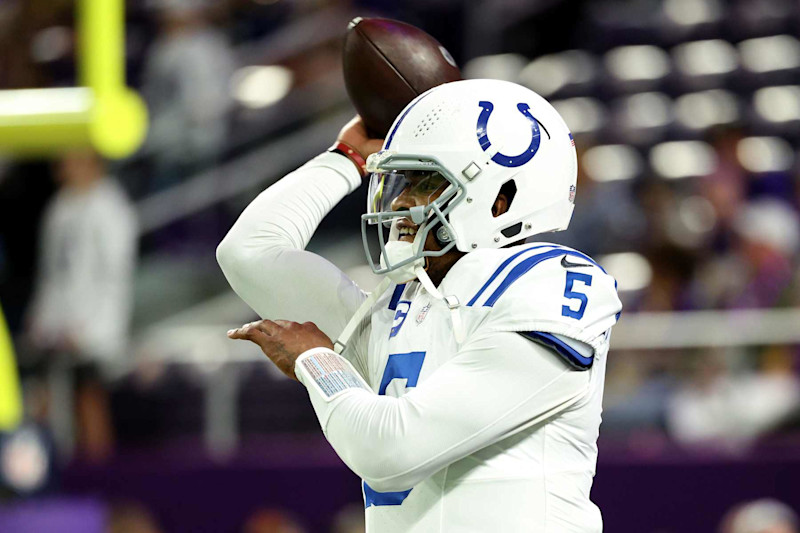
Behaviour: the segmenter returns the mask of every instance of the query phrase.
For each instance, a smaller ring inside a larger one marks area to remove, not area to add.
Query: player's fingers
[[[242,327],[232,329],[227,331],[227,336],[232,339],[240,339],[247,340],[247,336],[250,330],[252,330],[259,322],[252,322],[243,325]]]
[[[269,335],[258,328],[254,327],[247,331],[247,339],[256,344],[260,347],[265,354],[269,353],[274,345],[274,343]]]
[[[274,322],[276,325],[282,329],[286,329],[299,324],[296,322],[285,320],[275,320]]]
[[[246,324],[239,328],[234,328],[227,331],[227,336],[232,339],[244,339],[244,333],[248,325]]]
[[[251,323],[240,328],[231,330],[228,331],[228,337],[232,339],[250,341],[258,345],[265,353],[269,350],[272,343],[270,335],[258,328],[259,323]]]
[[[259,346],[263,353],[278,366],[281,367],[281,363],[280,358],[275,355],[279,350],[281,343],[280,341],[276,341],[273,337],[256,327],[249,329],[246,335],[248,340]]]
[[[278,326],[275,322],[268,320],[263,320],[259,321],[256,321],[245,324],[238,328],[236,328],[226,331],[229,338],[244,338],[248,331],[253,329],[257,329],[267,334],[272,334],[277,332]]]

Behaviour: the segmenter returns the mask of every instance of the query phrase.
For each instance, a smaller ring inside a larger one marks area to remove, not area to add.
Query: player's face
[[[446,189],[449,183],[440,173],[406,171],[407,183],[401,193],[392,201],[391,208],[394,211],[406,210],[412,207],[428,205],[438,198]],[[393,221],[399,231],[399,241],[413,242],[419,227],[408,218],[403,218]],[[425,249],[432,250],[440,249],[431,231],[427,236]]]

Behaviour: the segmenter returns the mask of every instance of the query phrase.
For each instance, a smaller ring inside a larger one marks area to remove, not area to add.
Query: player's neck
[[[438,287],[440,285],[444,278],[456,262],[463,257],[467,253],[456,250],[453,250],[440,257],[427,257],[426,273],[434,285]]]

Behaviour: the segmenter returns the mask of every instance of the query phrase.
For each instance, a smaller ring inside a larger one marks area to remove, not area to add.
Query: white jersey
[[[416,282],[395,286],[382,295],[343,355],[349,362],[326,349],[312,350],[299,358],[295,373],[307,388],[325,435],[347,465],[362,477],[368,532],[602,531],[602,520],[589,495],[595,469],[605,367],[610,331],[621,309],[613,279],[584,254],[558,245],[538,243],[497,250],[476,250],[457,261],[438,288],[443,294],[458,297],[463,343],[456,342],[451,311]],[[326,212],[359,182],[352,164],[339,155],[323,155],[267,191],[252,203],[220,246],[219,261],[234,289],[263,317],[315,322],[334,339],[366,296],[330,263],[301,250]],[[294,224],[282,224],[282,217],[294,218]]]

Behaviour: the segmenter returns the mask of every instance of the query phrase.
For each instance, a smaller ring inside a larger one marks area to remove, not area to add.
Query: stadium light
[[[597,68],[594,57],[584,51],[578,50],[572,50],[554,54],[542,56],[531,62],[520,73],[518,82],[544,96],[548,96],[569,85],[577,85],[591,82],[596,75]]]
[[[125,85],[124,27],[125,18],[124,0],[79,0],[77,5],[78,49],[78,68],[81,87],[62,89],[31,89],[0,92],[0,108],[7,112],[0,114],[0,151],[10,155],[48,154],[76,148],[92,147],[105,156],[112,158],[126,157],[136,151],[143,141],[147,130],[147,111],[142,99]]]
[[[474,58],[467,62],[462,70],[466,79],[496,79],[516,82],[520,73],[528,63],[527,59],[520,54],[506,53],[504,54],[487,55]]]
[[[788,141],[778,137],[749,137],[740,140],[736,148],[737,157],[744,168],[752,173],[763,173],[789,170],[792,166],[794,161],[794,152]]]
[[[633,179],[641,172],[643,166],[641,156],[633,147],[626,145],[606,145],[593,147],[587,150],[582,158],[582,163],[587,174],[592,179],[599,182],[606,182]]]
[[[273,65],[271,66],[255,66],[245,67],[237,71],[233,76],[231,82],[233,95],[236,100],[246,107],[254,109],[267,107],[276,103],[285,97],[290,91],[293,81],[292,71],[282,66]]]
[[[662,8],[666,17],[674,23],[681,26],[694,26],[705,23],[714,22],[720,19],[722,14],[722,9],[717,0],[665,0]]]
[[[779,35],[768,37],[756,38],[743,41],[739,45],[739,49],[743,66],[748,70],[757,73],[792,69],[800,67],[800,41],[789,35]]]
[[[698,248],[707,242],[709,234],[716,224],[717,220],[716,211],[709,200],[699,195],[693,195],[680,200],[677,211],[677,217],[667,226],[667,234],[672,241],[682,247],[689,248]]]
[[[617,287],[620,292],[627,291],[634,291],[646,288],[652,282],[652,268],[649,262],[645,257],[638,253],[632,252],[610,254],[599,258],[599,262],[617,281],[618,285]]]
[[[651,45],[634,45],[615,48],[606,53],[604,60],[607,69],[615,78],[625,81],[645,81],[661,79],[669,73],[670,68],[668,56],[662,49]]]
[[[702,130],[718,124],[729,124],[737,120],[739,115],[737,98],[731,92],[719,89],[687,94],[678,98],[675,104],[675,111],[678,121],[689,129],[696,130]]]
[[[602,127],[606,120],[606,111],[602,104],[596,99],[585,97],[584,96],[551,102],[554,107],[562,117],[571,131],[574,133],[585,133],[595,131]]]
[[[626,129],[637,130],[662,127],[667,125],[673,120],[672,101],[666,94],[657,92],[645,92],[626,97],[621,100],[621,119]]]
[[[676,179],[708,175],[714,170],[716,163],[716,155],[712,147],[707,143],[700,141],[673,141],[659,144],[653,147],[650,152],[650,163],[652,168],[661,176],[668,179]]]
[[[768,87],[757,90],[754,95],[753,101],[756,112],[766,120],[770,122],[782,123],[800,120],[800,86],[776,86],[774,87]]]
[[[727,74],[735,70],[739,66],[735,47],[727,41],[716,39],[691,42],[677,46],[671,51],[678,71],[687,76],[706,76]]]
[[[789,202],[774,198],[759,198],[747,203],[745,207],[737,213],[734,223],[734,229],[743,237],[750,241],[766,245],[787,257],[792,257],[796,252],[800,243],[800,227],[796,213]]]

